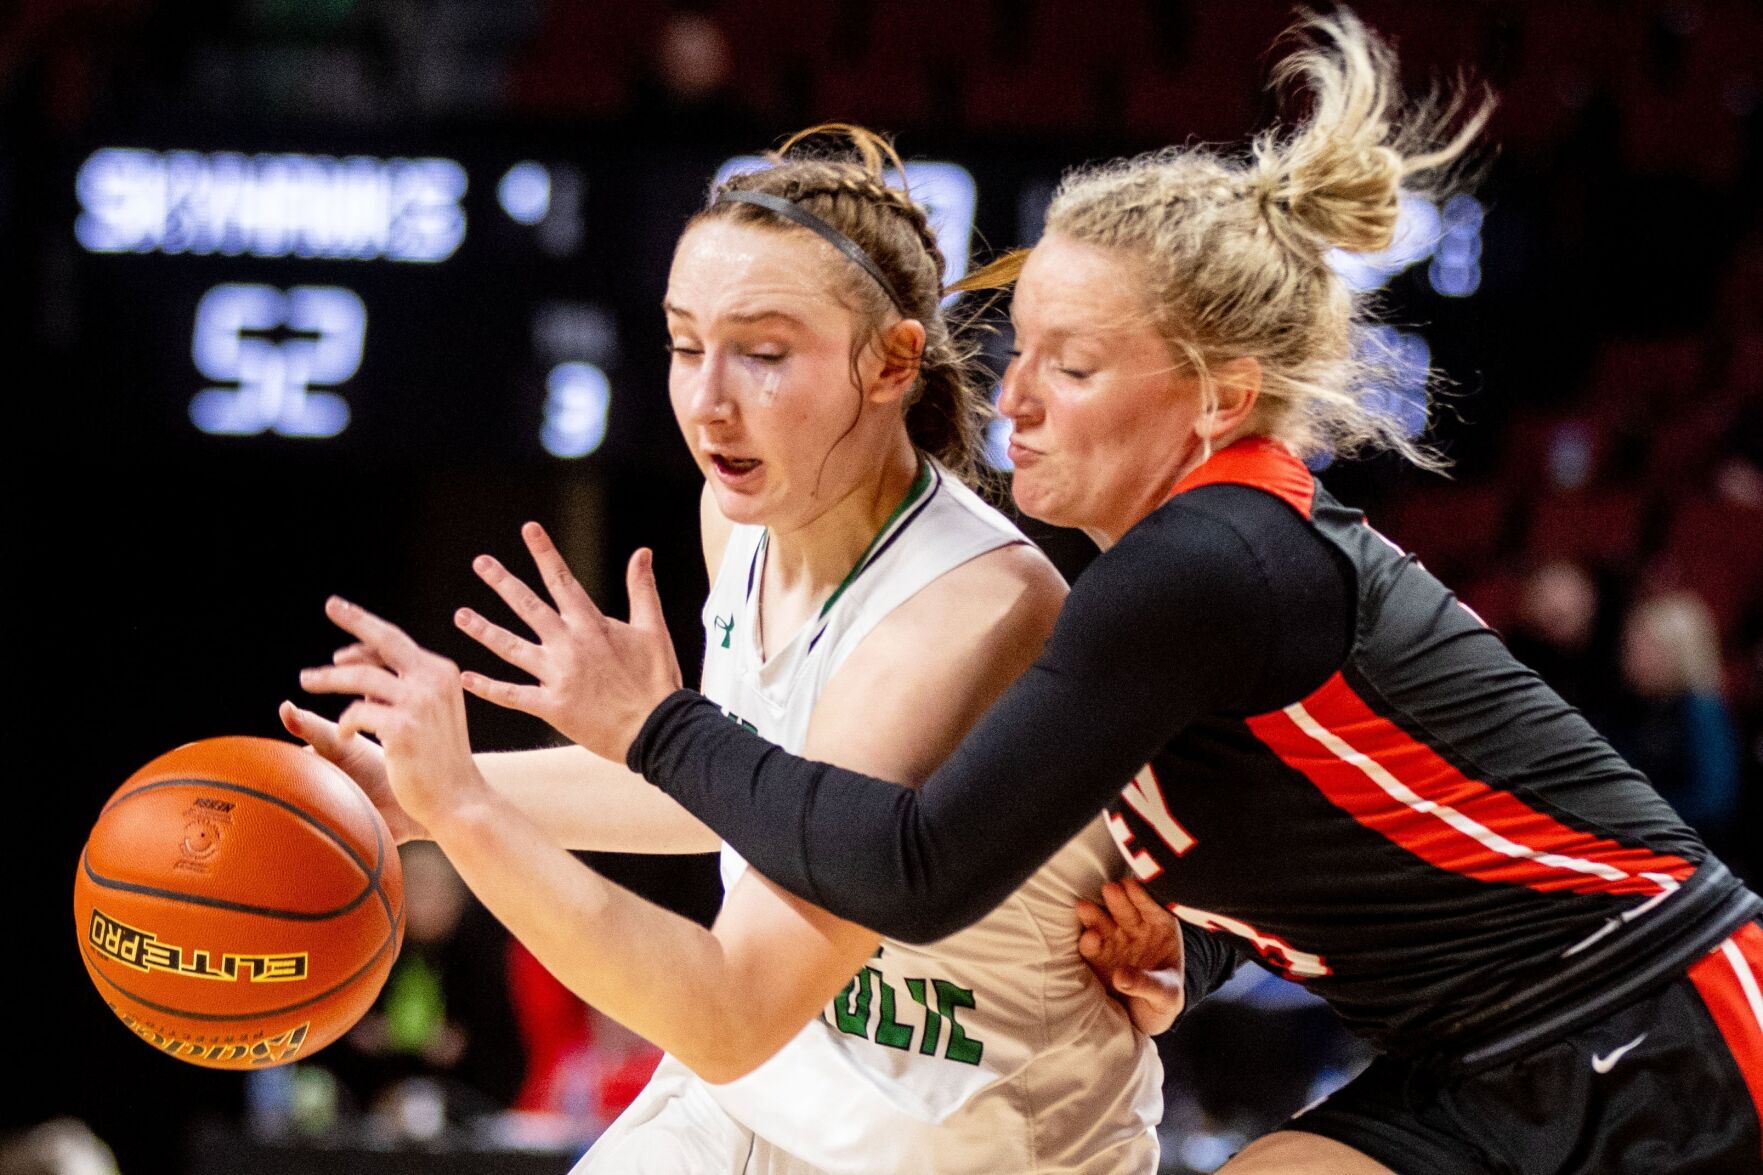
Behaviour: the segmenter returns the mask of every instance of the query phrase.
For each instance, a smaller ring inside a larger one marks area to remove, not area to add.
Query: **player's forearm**
[[[478,754],[473,757],[485,779],[558,845],[577,850],[663,854],[714,852],[721,843],[717,836],[670,798],[655,789],[623,765],[607,761],[578,746],[526,751]]]
[[[609,882],[543,836],[515,806],[493,794],[430,824],[434,838],[472,891],[556,978],[583,1000],[669,1052],[707,1080],[720,1083],[746,1074],[789,1039],[799,1023],[784,1031],[764,1016],[752,1017],[746,1000],[764,1001],[763,975],[745,975],[712,932]]]
[[[725,837],[752,865],[778,884],[835,915],[904,942],[936,942],[987,915],[1099,812],[1149,756],[1156,737],[1100,719],[1067,741],[1047,738],[1054,716],[1082,703],[1062,686],[1056,698],[1021,681],[918,792],[851,771],[793,756],[723,719],[713,707],[682,691],[657,708],[631,753],[648,778]]]

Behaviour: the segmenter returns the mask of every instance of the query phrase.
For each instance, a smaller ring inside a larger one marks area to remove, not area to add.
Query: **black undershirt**
[[[903,942],[934,942],[984,917],[1118,796],[1125,783],[1184,726],[1202,716],[1248,715],[1274,710],[1307,696],[1343,664],[1350,646],[1353,618],[1351,575],[1338,553],[1286,504],[1262,490],[1217,484],[1180,494],[1145,518],[1079,576],[1042,655],[983,717],[949,759],[917,790],[791,755],[740,727],[695,691],[676,692],[652,713],[630,750],[628,763],[718,832],[763,875],[833,913]],[[1189,932],[1190,970],[1201,995],[1222,979],[1234,962],[1234,948],[1201,932]]]

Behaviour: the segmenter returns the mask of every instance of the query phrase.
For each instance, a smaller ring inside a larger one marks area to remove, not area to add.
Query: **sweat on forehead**
[[[1011,315],[1018,320],[1027,315],[1045,319],[1045,328],[1064,331],[1104,332],[1158,325],[1153,298],[1141,263],[1123,251],[1050,234],[1030,253],[1017,285]]]
[[[665,310],[690,316],[739,314],[751,318],[763,312],[780,311],[805,321],[823,320],[830,309],[859,314],[864,308],[854,303],[853,287],[870,281],[832,248],[804,230],[715,220],[699,223],[688,230],[679,243],[670,273]]]

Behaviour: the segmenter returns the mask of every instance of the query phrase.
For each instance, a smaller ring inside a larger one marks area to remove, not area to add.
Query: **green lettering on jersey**
[[[871,968],[865,967],[857,973],[835,999],[834,1012],[838,1029],[848,1034],[864,1037],[868,1036],[868,1024],[875,972]]]
[[[858,972],[833,1001],[830,1019],[823,1010],[821,1017],[844,1033],[870,1039],[883,1046],[904,1051],[911,1049],[916,1028],[897,1019],[897,992],[876,967],[867,966]],[[956,1017],[958,1009],[977,1007],[974,992],[944,979],[905,978],[909,998],[924,1009],[924,1029],[917,1052],[925,1056],[936,1056],[943,1037],[943,1023],[950,1025],[944,1059],[977,1066],[984,1054],[984,1042],[968,1036]],[[870,1025],[870,1014],[879,986],[879,1014],[872,1032]],[[878,948],[873,957],[880,958],[883,950]]]
[[[941,1027],[942,1017],[927,1003],[925,980],[921,978],[907,978],[905,982],[912,999],[925,1008],[925,1027],[919,1050],[922,1055],[934,1056],[941,1037]]]
[[[894,989],[883,979],[880,984],[880,1013],[874,1036],[876,1043],[903,1051],[910,1047],[913,1036],[912,1026],[899,1024],[895,1018],[895,1007],[896,997]]]
[[[984,1044],[967,1036],[957,1018],[956,1009],[960,1007],[974,1008],[975,1004],[974,992],[938,978],[934,983],[940,1011],[949,1020],[950,1032],[949,1041],[944,1053],[945,1059],[977,1065],[983,1056]]]

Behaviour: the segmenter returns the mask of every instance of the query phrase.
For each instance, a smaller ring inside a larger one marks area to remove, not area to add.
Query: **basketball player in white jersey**
[[[289,706],[283,720],[358,778],[404,836],[433,836],[483,900],[566,983],[596,1006],[669,1050],[650,1085],[583,1159],[579,1172],[1129,1172],[1154,1170],[1161,1073],[1153,1048],[1079,959],[1073,906],[1120,873],[1118,854],[1099,818],[984,922],[928,948],[885,941],[774,888],[683,811],[624,769],[575,749],[468,758],[458,672],[361,610],[333,601],[331,615],[363,641],[304,679],[309,690],[360,693],[338,730]],[[667,292],[675,414],[707,478],[701,515],[710,588],[703,692],[776,744],[909,783],[921,780],[1039,650],[1064,594],[1055,572],[1009,523],[962,484],[954,470],[974,468],[982,404],[941,315],[940,257],[921,210],[881,181],[885,142],[854,130],[855,160],[790,159],[728,181],[681,238]],[[478,570],[541,638],[535,645],[463,610],[460,626],[540,682],[513,687],[465,673],[464,688],[542,716],[568,734],[569,680],[590,669],[570,662],[569,630],[595,616],[544,533],[529,526],[526,537],[557,606],[554,610],[491,559]],[[682,853],[722,847],[726,905],[709,932],[609,886],[558,846]],[[648,606],[646,555],[633,562],[633,608]],[[386,744],[383,768],[366,740],[344,741],[351,729],[372,730]]]

